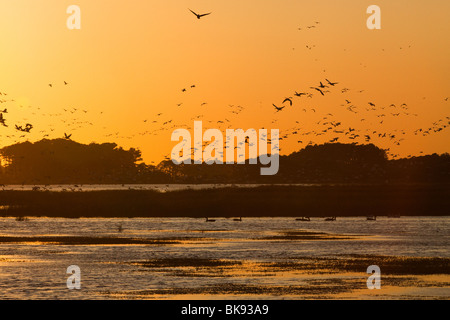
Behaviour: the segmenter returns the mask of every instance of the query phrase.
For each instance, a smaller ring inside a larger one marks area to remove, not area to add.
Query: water
[[[27,221],[17,221],[13,218],[0,218],[0,236],[79,236],[143,238],[154,239],[188,237],[205,238],[201,240],[188,241],[167,245],[65,245],[34,243],[0,243],[0,299],[101,299],[110,298],[105,292],[143,290],[150,288],[164,288],[215,283],[213,278],[191,278],[146,271],[130,262],[161,258],[190,258],[248,260],[253,261],[281,261],[286,258],[309,256],[325,257],[352,254],[363,254],[432,257],[450,257],[450,217],[404,217],[398,218],[377,217],[377,221],[368,221],[363,217],[338,217],[337,221],[326,222],[321,218],[312,218],[310,222],[296,221],[292,218],[244,218],[239,222],[224,218],[216,218],[216,222],[206,222],[202,219],[188,218],[89,218],[75,219],[53,218],[31,218]],[[290,240],[268,240],[264,238],[294,230],[306,230],[357,236],[357,239],[347,240],[294,241]],[[83,290],[68,290],[66,286],[66,268],[71,265],[78,265],[82,271]],[[117,226],[122,224],[123,232],[118,234]]]
[[[50,191],[57,192],[66,191],[81,192],[117,190],[152,190],[162,192],[193,189],[191,190],[199,190],[215,188],[238,187],[246,188],[262,186],[266,185],[266,184],[64,184],[58,185],[1,185],[1,190],[30,191],[34,190],[41,191]],[[324,184],[267,184],[267,185],[291,186],[319,186]]]

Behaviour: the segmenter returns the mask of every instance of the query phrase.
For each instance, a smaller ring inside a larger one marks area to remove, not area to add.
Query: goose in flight
[[[3,113],[0,113],[0,124],[1,124],[6,127],[8,127],[8,125],[6,125],[5,120],[7,119],[3,118]]]
[[[323,95],[324,97],[324,94],[322,90],[318,88],[314,87],[311,87],[311,89],[314,89],[320,92],[322,96]]]
[[[33,125],[29,123],[27,123],[24,129],[22,126],[18,126],[17,123],[15,126],[16,130],[24,132],[28,132],[28,134],[33,127]]]
[[[290,106],[292,106],[292,101],[290,97],[286,98],[283,100],[283,103],[288,102],[290,103]]]
[[[197,18],[198,19],[199,19],[204,16],[211,14],[211,12],[209,13],[202,14],[198,14],[193,11],[190,9],[189,9]]]
[[[274,103],[273,105],[277,111],[276,112],[280,111],[284,109],[284,105],[283,107],[277,107]]]
[[[304,92],[297,93],[299,92],[295,91],[294,95],[298,97],[302,97],[300,96],[305,95],[308,93],[302,93]]]
[[[73,135],[71,134],[69,134],[69,135],[65,133],[64,134],[64,138],[67,139],[71,139],[69,138]]]
[[[327,79],[325,79],[328,83],[329,85],[334,86],[339,83],[335,82],[331,82]]]

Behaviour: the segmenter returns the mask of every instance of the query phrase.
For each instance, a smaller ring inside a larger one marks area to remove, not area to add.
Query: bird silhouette
[[[29,123],[27,123],[24,129],[22,126],[18,126],[16,123],[15,128],[16,130],[29,133],[30,131],[33,127],[33,125]]]
[[[283,103],[288,102],[290,103],[290,106],[292,106],[292,102],[291,98],[285,98],[283,101]]]
[[[329,84],[332,86],[334,86],[339,83],[335,82],[331,82],[327,79],[325,79],[328,83]]]
[[[69,134],[69,135],[65,133],[64,134],[64,138],[66,139],[70,139],[72,135],[73,134]]]
[[[323,95],[324,97],[324,94],[322,90],[318,88],[314,87],[311,87],[311,89],[314,89],[320,92],[322,96]]]
[[[211,14],[211,12],[209,13],[202,14],[198,14],[193,11],[190,9],[189,9],[197,18],[198,19],[199,19],[204,16]]]
[[[1,124],[6,127],[8,127],[8,125],[6,125],[5,120],[7,120],[3,118],[3,113],[0,113],[0,124]]]
[[[284,109],[284,105],[283,107],[277,107],[274,103],[273,105],[277,111],[276,112],[280,111]]]

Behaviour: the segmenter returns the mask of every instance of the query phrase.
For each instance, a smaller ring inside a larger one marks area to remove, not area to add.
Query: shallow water
[[[31,191],[35,190],[38,191],[51,191],[55,192],[68,191],[79,192],[119,190],[152,190],[161,192],[165,192],[190,189],[197,190],[232,187],[246,188],[262,186],[266,184],[63,184],[59,185],[55,184],[56,185],[2,185],[0,190]],[[268,184],[274,186],[320,186],[324,184]]]
[[[215,222],[205,222],[205,219],[185,218],[91,218],[74,219],[54,218],[31,218],[27,221],[17,221],[13,218],[0,218],[0,236],[43,236],[54,235],[100,237],[113,236],[155,239],[189,237],[197,238],[166,245],[65,245],[37,243],[0,243],[0,299],[102,299],[119,297],[106,293],[165,288],[204,286],[220,284],[223,279],[210,277],[189,277],[163,272],[154,272],[129,262],[168,258],[225,259],[251,261],[276,261],[307,256],[325,257],[358,254],[428,257],[450,257],[450,217],[405,217],[397,218],[377,217],[377,221],[368,221],[363,217],[338,218],[334,221],[327,222],[320,218],[313,218],[308,222],[296,221],[292,218],[243,218],[241,222],[217,217]],[[262,239],[295,230],[319,231],[335,234],[355,235],[356,239],[344,240],[278,240]],[[287,274],[276,279],[268,278],[236,277],[229,280],[235,283],[253,283],[260,284],[273,281],[286,285],[303,283],[300,275]],[[69,265],[77,265],[81,268],[82,280],[82,290],[69,290],[66,285],[67,275],[66,270]],[[122,233],[117,232],[119,224],[124,228]]]

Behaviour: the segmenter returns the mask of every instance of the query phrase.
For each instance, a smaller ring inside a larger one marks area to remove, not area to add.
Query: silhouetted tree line
[[[64,139],[47,140],[45,139],[34,143],[26,142],[5,147],[0,150],[2,161],[0,176],[0,183],[7,184],[67,184],[78,183],[82,184],[143,183],[445,183],[450,182],[450,154],[432,155],[395,160],[388,160],[386,152],[372,144],[364,145],[333,143],[310,146],[286,156],[280,156],[279,172],[272,176],[260,176],[261,165],[226,164],[176,165],[169,160],[164,161],[156,166],[148,165],[142,162],[141,152],[133,147],[126,151],[114,143],[92,144],[87,145]]]
[[[150,178],[154,181],[164,181],[168,178],[152,166],[141,163],[141,152],[133,148],[125,150],[113,143],[106,143],[100,144],[92,143],[88,145],[82,144],[66,139],[49,140],[45,139],[34,143],[26,142],[5,147],[0,150],[3,164],[0,176],[1,184],[54,184],[77,183],[96,183],[100,184],[119,183],[139,183],[144,178]]]

